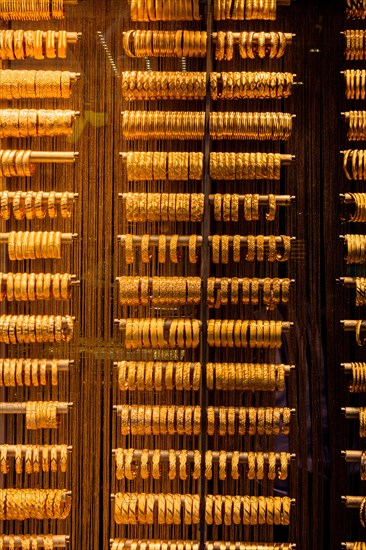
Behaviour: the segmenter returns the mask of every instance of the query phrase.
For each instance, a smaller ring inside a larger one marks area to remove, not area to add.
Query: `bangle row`
[[[366,363],[358,362],[351,363],[352,373],[352,380],[348,387],[349,391],[352,393],[361,393],[366,392]]]
[[[266,2],[256,2],[256,0],[240,0],[234,3],[230,0],[214,0],[214,18],[216,21],[225,20],[251,20],[255,19],[262,20],[275,20],[276,18],[277,0],[269,0]]]
[[[41,2],[15,2],[12,0],[2,0],[1,4],[0,17],[3,21],[20,20],[29,20],[36,21],[41,20],[60,19],[64,19],[64,0],[49,0]]]
[[[346,0],[347,7],[346,8],[346,14],[347,18],[352,19],[365,19],[366,15],[366,4],[365,0]]]
[[[206,381],[208,390],[241,391],[283,391],[285,386],[285,366],[281,364],[225,363],[207,363],[206,370]]]
[[[128,435],[199,435],[201,432],[201,407],[197,406],[177,406],[171,405],[167,406],[153,405],[120,405],[117,410],[121,418],[121,435]]]
[[[366,180],[366,150],[345,150],[343,158],[343,168],[344,174],[348,180]]]
[[[28,30],[24,31],[20,29],[15,30],[9,29],[0,31],[0,60],[12,60],[17,59],[21,60],[31,58],[39,60],[46,58],[66,58],[68,41],[67,36],[67,32],[63,30],[58,31],[58,37],[56,40],[56,31],[52,30],[42,31],[44,30]]]
[[[61,193],[61,198],[58,199],[54,191],[47,192],[39,191],[28,191],[24,192],[20,190],[13,192],[11,199],[8,191],[0,191],[0,218],[7,220],[11,218],[11,213],[16,220],[21,220],[25,218],[29,220],[38,219],[44,219],[46,215],[50,218],[56,218],[59,210],[62,218],[70,218],[72,214],[72,208],[75,196],[74,193],[70,193],[66,191]]]
[[[207,495],[205,498],[205,522],[209,525],[265,525],[290,525],[291,498],[287,497],[273,497],[255,496]]]
[[[345,241],[346,253],[345,255],[347,264],[362,264],[366,263],[366,235],[352,234],[345,234]]]
[[[0,150],[0,177],[29,177],[34,175],[36,168],[35,164],[31,162],[31,150]],[[0,90],[0,97],[1,95],[1,88]],[[1,72],[0,77],[1,79]]]
[[[150,304],[159,305],[199,305],[201,298],[201,277],[151,277],[132,277],[124,276],[119,278],[119,301],[122,306],[137,306],[141,305],[146,306]]]
[[[196,111],[193,118],[191,112],[165,111],[137,111],[131,110],[122,112],[122,132],[124,139],[129,140],[175,139],[184,140],[188,139],[193,140],[203,139],[204,133],[205,113]],[[291,113],[273,112],[234,112],[210,112],[210,138],[217,140],[228,139],[263,140],[287,140],[292,134],[292,117]]]
[[[216,193],[214,196],[214,215],[215,221],[239,221],[240,196],[238,194],[220,193]],[[243,202],[244,218],[247,221],[259,221],[259,194],[245,194]],[[268,211],[265,215],[266,221],[272,221],[276,218],[277,204],[277,196],[273,194],[267,194],[268,206]]]
[[[364,60],[366,57],[366,50],[365,33],[363,29],[349,29],[344,32],[346,43],[345,51],[344,52],[346,60]]]
[[[120,480],[123,479],[133,480],[138,477],[142,479],[147,479],[151,478],[157,480],[161,479],[162,475],[161,452],[159,449],[155,449],[151,454],[148,449],[142,449],[138,459],[135,455],[135,449],[131,448],[127,449],[119,448],[115,450],[116,474],[116,479]],[[187,450],[179,450],[178,455],[174,449],[169,449],[169,465],[167,475],[169,480],[179,479],[186,480],[189,476],[193,479],[199,479],[201,475],[201,452],[197,450],[193,451],[194,459],[193,457],[194,469],[190,468],[191,462],[187,463]]]
[[[176,57],[180,58],[184,57],[205,58],[207,53],[207,31],[191,31],[187,30],[167,31],[157,30],[159,31],[143,30],[130,30],[124,33],[122,40],[122,44],[125,54],[130,57]]]
[[[189,494],[183,495],[179,494],[151,493],[115,493],[114,518],[116,523],[125,525],[138,524],[178,525],[183,524],[185,525],[198,524],[200,520],[200,496],[197,494]]]
[[[39,539],[41,539],[41,544],[45,550],[54,550],[54,548],[57,548],[54,543],[54,535],[37,534],[33,534],[21,535],[15,535],[20,540],[21,547],[20,545],[21,550],[31,550],[40,548]],[[6,548],[5,541],[7,540],[9,549],[15,548],[15,536],[13,535],[0,535],[0,549]]]
[[[50,136],[54,137],[61,136],[67,136],[72,134],[75,117],[75,111],[70,110],[34,109],[0,109],[0,138],[5,138],[12,137],[16,138],[25,137],[35,137]]]
[[[366,111],[357,110],[349,111],[345,113],[346,120],[348,127],[347,138],[351,141],[361,141],[366,139]]]
[[[278,434],[288,435],[290,431],[290,425],[291,411],[288,407],[283,408],[263,407],[240,407],[237,409],[233,407],[219,407],[217,411],[214,407],[209,406],[207,409],[207,435],[213,435],[218,434],[222,436],[229,435],[280,435]]]
[[[67,71],[50,71],[20,70],[12,70],[4,69],[0,74],[0,94],[1,98],[10,100],[14,99],[55,98],[65,98],[67,99],[71,97],[71,87],[72,83],[75,78],[75,74]]]
[[[60,416],[57,409],[58,405],[58,401],[27,401],[26,404],[25,422],[27,430],[50,429],[57,429],[60,424]]]
[[[201,180],[203,172],[203,154],[194,152],[190,153],[180,152],[140,152],[135,151],[127,153],[127,179],[130,181],[153,180],[176,180],[180,181],[189,180]]]
[[[245,257],[245,261],[251,262],[255,261],[259,262],[263,262],[265,258],[265,251],[267,254],[267,260],[270,262],[284,262],[289,260],[291,251],[291,236],[281,235],[279,244],[275,235],[271,235],[266,238],[262,235],[247,235],[246,240],[247,253]],[[241,239],[240,235],[234,235],[231,241],[228,235],[212,235],[212,264],[229,264],[229,250],[231,245],[232,251],[232,256],[233,262],[241,262]]]
[[[32,386],[34,387],[47,385],[48,378],[50,377],[47,373],[47,359],[26,359],[6,358],[4,359],[0,359],[0,386],[11,387]],[[51,376],[51,386],[58,386],[58,360],[54,358],[51,362],[50,374]]]
[[[142,21],[146,22],[153,21],[200,21],[201,17],[199,11],[199,0],[178,0],[173,3],[168,0],[130,0],[130,13],[132,21]]]
[[[47,300],[52,298],[56,300],[69,300],[71,297],[71,288],[72,276],[68,273],[13,273],[9,272],[7,273],[0,273],[0,302],[6,299],[8,301],[24,301]]]
[[[61,259],[61,246],[62,234],[58,231],[41,232],[27,231],[11,231],[8,235],[8,255],[10,260],[41,259]]]
[[[16,474],[22,474],[24,472],[28,474],[43,472],[57,472],[59,468],[62,473],[67,472],[68,460],[68,450],[67,445],[26,445],[24,452],[22,445],[15,445],[14,467]],[[0,446],[0,472],[5,475],[10,472],[10,458],[8,455],[8,445],[4,444]]]
[[[210,175],[213,180],[246,180],[273,179],[280,180],[281,158],[280,153],[229,153],[215,152],[210,154]]]
[[[180,235],[170,235],[169,245],[167,245],[167,236],[164,234],[160,234],[157,242],[158,256],[158,262],[163,264],[166,263],[167,257],[167,248],[169,251],[169,259],[171,263],[177,264],[182,261],[182,248],[179,242]],[[140,259],[141,263],[150,263],[153,257],[150,248],[150,235],[143,235],[142,238],[137,241],[140,249]],[[137,244],[134,240],[135,235],[130,234],[122,236],[125,249],[125,264],[134,264],[135,260],[134,245]],[[193,264],[197,263],[197,235],[193,234],[188,237],[187,247],[188,249],[188,257],[189,263]]]
[[[142,546],[147,550],[199,550],[199,542],[190,540],[171,540],[151,539],[147,540],[114,538],[112,543],[111,550],[129,550],[130,544],[134,550],[142,550]],[[236,542],[234,547],[238,550],[277,550],[278,547],[278,543],[250,543],[246,542],[240,543]],[[366,550],[366,543],[358,542],[354,544],[354,550]],[[283,543],[280,547],[284,550],[293,550],[294,546],[290,543]],[[207,550],[214,550],[214,542],[206,542]]]
[[[279,303],[288,303],[289,299],[290,279],[266,278],[263,280],[262,291],[260,295],[259,290],[260,287],[258,278],[244,278],[240,280],[241,285],[238,278],[232,278],[230,279],[222,277],[218,286],[215,278],[209,278],[207,282],[207,302],[209,307],[214,308],[218,308],[229,304],[236,305],[240,302],[245,305],[252,304],[258,304],[261,298],[268,311],[274,311],[277,307]]]
[[[8,344],[29,343],[49,343],[53,342],[58,343],[71,341],[73,337],[74,327],[73,317],[66,315],[8,315],[4,314],[0,316],[0,342]]]
[[[202,222],[204,213],[204,194],[199,193],[126,193],[126,221],[131,222],[146,222],[163,221],[186,222]]]
[[[359,437],[361,438],[365,438],[366,436],[366,407],[360,407],[359,410]]]
[[[121,78],[122,98],[127,101],[172,100],[201,100],[206,98],[206,73],[198,72],[188,72],[124,71]],[[212,100],[223,99],[245,99],[286,98],[291,95],[293,84],[293,74],[288,72],[211,72],[210,77],[210,92]]]
[[[351,209],[347,211],[343,218],[347,221],[352,222],[366,222],[366,193],[349,193],[350,197],[353,201]]]
[[[71,498],[65,489],[0,489],[0,520],[7,520],[46,519],[66,519],[69,515],[71,508]]]
[[[185,348],[194,349],[198,347],[200,338],[200,325],[198,319],[193,319],[175,318],[170,320],[161,318],[128,318],[123,321],[125,325],[125,349],[187,349]]]
[[[177,362],[169,361],[165,363],[158,361],[151,361],[147,362],[141,361],[121,361],[117,363],[118,375],[118,386],[121,391],[163,391],[167,390],[186,391],[199,391],[201,380],[201,363],[197,362],[193,363],[187,362]]]
[[[279,349],[282,345],[282,321],[252,320],[230,320],[210,319],[207,326],[208,334],[207,341],[210,347],[237,348],[248,348]]]

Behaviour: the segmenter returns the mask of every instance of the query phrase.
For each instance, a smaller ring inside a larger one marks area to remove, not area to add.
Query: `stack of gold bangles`
[[[53,298],[56,300],[69,300],[71,296],[71,286],[72,276],[68,273],[15,273],[8,272],[8,273],[0,273],[0,301],[6,300],[9,301],[25,301],[46,300]]]
[[[122,116],[122,132],[125,139],[130,140],[174,139],[185,140],[202,139],[204,135],[204,112],[195,112],[192,118],[192,112],[164,111],[123,111]],[[273,112],[211,112],[210,117],[210,135],[212,139],[283,140],[289,139],[292,131],[292,117],[291,113]]]
[[[0,218],[7,220],[10,219],[11,213],[18,220],[26,219],[30,220],[37,219],[43,219],[47,216],[54,219],[57,215],[59,205],[60,213],[62,218],[70,218],[72,213],[72,207],[75,196],[74,193],[62,192],[60,198],[57,197],[56,192],[30,191],[24,192],[20,190],[14,192],[10,195],[10,191],[0,191]]]
[[[245,99],[286,98],[290,96],[292,92],[293,80],[293,74],[288,72],[213,72],[210,76],[210,81],[211,97],[213,100],[222,99]]]
[[[155,305],[199,305],[201,298],[201,277],[151,277],[132,277],[124,276],[119,278],[119,301],[122,306],[128,306],[149,305],[150,302]]]
[[[366,407],[360,407],[359,410],[359,434],[360,438],[365,438],[366,436]]]
[[[199,435],[201,431],[201,407],[197,406],[177,406],[171,405],[167,406],[159,405],[122,405],[116,408],[121,418],[121,435],[176,435]]]
[[[10,387],[23,386],[34,386],[34,387],[47,385],[47,359],[26,359],[6,358],[4,359],[0,359],[0,386]],[[51,377],[51,385],[55,386],[58,385],[58,360],[54,358],[51,362],[51,367],[50,371]]]
[[[351,204],[351,209],[344,215],[343,219],[352,222],[366,222],[366,193],[347,193],[353,201]]]
[[[343,170],[345,175],[348,180],[366,180],[366,163],[364,163],[364,159],[366,156],[366,150],[344,150],[343,165]]]
[[[72,133],[75,116],[75,111],[70,110],[32,109],[0,109],[0,138],[14,137],[55,136],[67,136]]]
[[[193,117],[192,112],[164,111],[137,111],[131,110],[122,112],[122,132],[124,139],[131,140],[142,139],[146,140],[159,139],[167,140],[174,139],[185,140],[202,139],[204,135],[205,112],[195,112]]]
[[[346,30],[344,33],[346,41],[345,56],[346,60],[364,60],[366,52],[365,31],[362,29],[354,29],[350,30]]]
[[[61,259],[61,242],[62,236],[61,232],[57,231],[44,232],[40,231],[36,232],[32,231],[11,231],[8,235],[8,254],[10,260],[39,259]]]
[[[349,391],[353,393],[361,393],[366,392],[366,363],[358,362],[351,363],[352,373],[352,380],[348,387]]]
[[[125,328],[125,345],[126,349],[138,349],[142,348],[165,349],[176,349],[195,348],[199,346],[200,332],[200,322],[196,319],[187,319],[139,318],[129,318],[124,320],[120,320],[120,329]]]
[[[67,32],[63,30],[57,32],[58,35],[56,40],[56,31],[52,30],[42,31],[44,30],[28,30],[24,31],[20,29],[15,30],[11,29],[0,30],[0,59],[7,59],[9,60],[34,58],[40,60],[46,58],[66,58],[68,41],[67,36]]]
[[[165,363],[158,361],[154,362],[134,361],[122,361],[117,363],[118,373],[118,385],[120,390],[125,391],[153,391],[174,390],[199,391],[201,380],[201,363],[179,362],[169,361]]]
[[[44,98],[71,98],[71,86],[76,77],[75,73],[67,71],[45,71],[23,70],[13,70],[3,69],[0,74],[0,95],[1,99],[17,99],[21,98],[25,99]]]
[[[122,98],[127,101],[152,100],[196,100],[205,99],[206,95],[206,73],[202,72],[185,72],[179,71],[169,72],[147,71],[126,71],[122,73],[121,83],[122,89]]]
[[[210,114],[210,135],[212,139],[235,139],[258,140],[287,140],[291,136],[292,128],[292,116],[290,113],[274,112],[214,112]]]
[[[249,480],[256,479],[261,480],[266,477],[270,480],[276,480],[276,453],[272,452],[267,453],[267,458],[268,468],[265,467],[265,453],[261,452],[249,452],[247,455],[246,464],[244,467],[244,474]],[[219,477],[220,480],[225,480],[227,476],[227,463],[229,460],[231,466],[230,473],[232,479],[239,479],[240,475],[239,467],[240,453],[237,451],[232,452],[230,461],[226,451],[220,451],[218,463]],[[278,478],[283,480],[288,478],[288,467],[291,455],[284,452],[280,454],[280,465],[277,471]],[[205,477],[212,480],[213,474],[213,451],[206,451],[205,460]]]
[[[347,18],[354,19],[365,19],[366,15],[366,4],[365,0],[346,0],[347,7],[346,8],[346,14]]]
[[[346,258],[346,264],[362,264],[366,263],[366,235],[352,234],[345,234]]]
[[[235,390],[244,391],[283,391],[285,384],[285,366],[282,364],[263,364],[241,363],[207,363],[206,370],[206,381],[208,390],[226,390],[231,391]]]
[[[237,408],[231,407],[219,407],[217,410],[213,407],[209,406],[207,409],[207,435],[213,435],[218,434],[222,436],[229,435],[277,435],[281,433],[288,436],[290,429],[291,410],[287,407],[283,408],[261,407],[257,408],[253,407],[241,407]]]
[[[68,449],[66,445],[54,445],[50,446],[46,445],[42,446],[38,445],[15,445],[15,453],[14,457],[15,471],[18,475],[23,473],[23,461],[25,466],[24,470],[26,474],[45,472],[57,472],[59,467],[62,473],[67,472],[68,456]],[[5,475],[10,471],[8,451],[8,445],[0,445],[0,472]]]
[[[38,519],[66,519],[70,513],[71,507],[71,498],[65,489],[0,489],[0,520],[15,520]]]
[[[183,523],[184,525],[198,524],[200,520],[200,496],[197,494],[170,494],[160,493],[156,494],[152,493],[115,493],[115,499],[114,518],[117,524],[146,524],[150,525],[155,524],[179,525]]]
[[[240,196],[237,194],[231,194],[227,193],[223,194],[217,192],[214,196],[214,213],[215,221],[239,221],[239,216]],[[247,221],[259,221],[259,194],[254,194],[245,194],[243,203],[244,207],[244,219]],[[277,196],[273,194],[267,194],[268,204],[268,212],[265,216],[267,221],[272,221],[275,219],[277,207]]]
[[[127,179],[130,181],[153,180],[171,180],[175,181],[194,180],[201,180],[203,172],[203,154],[193,152],[189,153],[181,152],[140,152],[135,151],[127,153]]]
[[[360,100],[364,100],[366,95],[366,70],[354,69],[348,69],[344,71],[345,85],[345,95],[346,99]]]
[[[214,0],[214,18],[216,21],[225,20],[252,20],[256,19],[261,20],[275,20],[276,16],[277,0],[269,0],[266,2],[257,2],[254,0],[242,0],[239,2],[232,2],[232,0]]]
[[[31,150],[0,150],[0,177],[28,177],[34,174],[36,169],[35,164],[31,162]],[[1,88],[0,90],[0,98],[1,96]],[[1,79],[1,72],[0,77]]]
[[[289,525],[290,519],[291,499],[288,497],[273,497],[255,496],[207,495],[205,498],[205,522],[209,525],[236,525]]]
[[[58,408],[59,402],[55,401],[26,401],[26,411],[25,415],[26,423],[26,429],[32,430],[45,429],[55,429],[59,427],[60,423],[60,416],[58,413]]]
[[[213,277],[208,279],[207,284],[207,303],[209,307],[218,308],[229,304],[236,305],[240,302],[245,305],[259,303],[259,289],[260,287],[258,278],[245,278],[241,279],[235,278],[222,278],[218,280]],[[290,279],[266,278],[262,282],[262,299],[268,310],[274,311],[279,303],[288,303],[289,299]]]
[[[8,315],[4,314],[0,316],[0,342],[8,344],[27,343],[47,343],[54,342],[58,343],[71,341],[73,337],[74,327],[73,317],[67,315],[63,316],[59,315]]]
[[[178,546],[180,550],[199,550],[200,545],[198,541],[185,540],[181,540],[177,541],[173,540],[165,541],[161,539],[150,539],[143,544],[146,544],[146,550],[161,550],[164,548],[167,550],[178,550]],[[115,538],[112,543],[111,550],[127,550],[127,539]],[[142,541],[134,538],[131,542],[135,545],[136,550],[140,550],[141,545]],[[365,550],[361,548],[357,550]]]
[[[366,305],[366,279],[362,277],[356,277],[355,279],[356,293],[356,300],[355,305],[358,306],[362,306]]]
[[[169,235],[169,259],[171,263],[178,264],[182,259],[182,252],[179,240],[181,236],[177,235]],[[150,234],[145,234],[137,241],[140,245],[141,261],[143,263],[150,263],[152,256],[149,248],[150,244]],[[125,264],[133,264],[135,260],[133,248],[134,242],[134,235],[130,234],[122,235],[125,248]],[[184,243],[188,246],[189,263],[193,264],[197,263],[197,235],[193,234],[188,237],[188,242]],[[158,262],[164,264],[167,258],[167,236],[161,233],[158,237],[157,250],[158,248]]]
[[[282,345],[282,338],[283,325],[282,321],[250,320],[209,319],[207,330],[208,332],[207,341],[210,347],[249,348],[279,349]]]
[[[23,1],[14,3],[12,0],[1,0],[0,18],[6,21],[17,20],[30,20],[35,21],[39,20],[62,19],[64,18],[64,0],[50,0],[46,2],[31,2],[31,3]]]
[[[125,54],[131,57],[192,57],[201,58],[206,57],[207,51],[207,35],[206,31],[198,31],[180,30],[174,31],[152,30],[130,30],[125,32],[122,39],[122,43]]]
[[[284,55],[287,45],[287,41],[286,34],[282,32],[253,32],[255,31],[247,32],[244,31],[239,33],[239,52],[241,57],[245,59],[249,58],[253,59],[258,57],[263,58],[276,59],[280,58]],[[222,30],[220,35],[225,34],[224,44],[224,48],[231,48],[231,38],[228,39],[229,32],[223,34]],[[217,33],[216,50],[216,57],[217,55],[217,51],[220,32]],[[223,40],[221,37],[221,49]],[[227,60],[227,51],[225,56]]]
[[[210,175],[213,180],[245,180],[250,179],[254,180],[261,179],[280,179],[281,165],[281,157],[279,153],[221,153],[218,152],[210,154]]]
[[[161,478],[161,451],[157,448],[150,453],[149,449],[142,449],[137,459],[135,456],[135,449],[132,448],[128,449],[119,448],[115,450],[116,472],[116,478],[132,480],[140,476],[142,480],[151,478],[158,480]],[[177,478],[177,473],[179,479],[185,480],[190,476],[194,479],[200,478],[201,474],[201,453],[197,450],[193,451],[193,460],[194,466],[193,470],[187,467],[188,451],[183,449],[177,453],[173,448],[168,451],[169,456],[168,479],[172,480]]]
[[[34,534],[30,535],[28,534],[26,535],[17,535],[17,537],[20,541],[21,547],[20,545],[21,550],[28,550],[33,549],[37,550],[41,547],[39,544],[39,538],[41,541],[42,547],[46,550],[52,550],[56,548],[54,544],[54,535],[48,534],[49,535],[41,534]],[[0,547],[4,549],[7,540],[9,550],[10,549],[15,547],[15,535],[0,535]]]
[[[131,20],[134,21],[143,21],[147,22],[152,21],[200,21],[201,17],[199,11],[199,0],[179,0],[173,3],[168,0],[130,0]]]
[[[289,260],[291,249],[291,236],[281,235],[280,238],[281,244],[283,248],[283,252],[278,251],[277,237],[273,235],[266,237],[262,235],[246,235],[247,253],[244,260],[248,261],[254,261],[263,262],[264,258],[265,246],[268,247],[267,258],[269,262],[284,262]],[[227,235],[212,235],[212,262],[215,264],[229,264],[229,249],[231,243],[232,245],[233,262],[241,262],[241,241],[242,237],[238,234],[231,237]]]
[[[131,222],[146,222],[162,221],[185,222],[202,222],[204,213],[204,194],[199,193],[126,193],[126,221]]]
[[[352,141],[361,140],[366,140],[366,111],[347,111],[345,115],[348,126],[348,131],[347,136],[348,140]]]

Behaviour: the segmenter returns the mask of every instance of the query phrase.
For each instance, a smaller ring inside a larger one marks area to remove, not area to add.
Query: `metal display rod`
[[[241,550],[243,543],[239,542],[213,541],[208,541],[204,544],[204,548],[206,549],[213,546],[213,550],[223,550],[224,547],[227,550]],[[138,549],[143,541],[146,545],[146,541],[127,539],[125,539],[123,543],[124,548],[131,548],[132,544],[137,545]],[[256,550],[269,550],[275,547],[272,543],[254,543]],[[296,544],[290,543],[281,543],[279,547],[283,550],[296,550]],[[189,541],[190,544],[195,545],[199,544],[198,541]],[[110,539],[110,545],[112,546],[115,541],[114,539]],[[171,543],[176,544],[176,541],[173,540],[168,542]],[[243,544],[244,546],[252,544],[248,542]],[[178,541],[183,544],[186,542],[183,540]],[[352,550],[351,548],[346,550]],[[164,541],[160,541],[163,543]]]
[[[189,246],[189,236],[185,235],[178,237],[178,246]],[[149,245],[154,246],[158,246],[159,242],[159,235],[149,235]],[[141,243],[142,239],[142,235],[132,235],[132,240],[133,244],[137,244]],[[197,235],[197,239],[196,246],[202,246],[203,240],[202,236]],[[240,236],[240,244],[243,245],[247,243],[248,239],[246,236]],[[125,235],[118,235],[117,240],[122,243],[125,242]],[[276,236],[276,243],[281,244],[282,242],[282,236]],[[232,245],[234,237],[229,235],[228,239],[229,245]],[[264,235],[264,244],[268,245],[269,241],[269,237]],[[166,235],[166,241],[168,245],[171,239],[171,235]],[[212,236],[208,236],[208,240],[211,244],[212,240]],[[295,241],[297,237],[290,237],[291,241]]]
[[[121,412],[122,408],[126,405],[113,405],[113,411],[116,411],[117,413]],[[219,415],[221,407],[214,407],[214,411],[215,415]],[[296,414],[296,410],[295,408],[291,408],[290,411],[291,415],[295,415]],[[233,409],[235,410],[235,414],[238,415],[240,411],[240,408],[236,407]]]
[[[126,327],[126,324],[127,320],[125,319],[114,319],[114,323],[117,325],[119,325],[119,329],[122,330]],[[173,319],[164,319],[164,328],[167,328],[171,326]],[[201,329],[202,327],[202,323],[201,321],[197,319],[198,324]]]
[[[281,154],[280,157],[282,166],[283,165],[291,165],[293,161],[295,161],[296,158],[295,155],[287,154]],[[128,153],[126,152],[120,152],[120,158],[123,160],[127,160],[127,157]]]
[[[290,499],[291,503],[292,507],[293,506],[296,504],[296,500],[297,499],[294,498]],[[158,494],[154,494],[154,502],[157,503],[158,501]],[[185,499],[185,495],[182,494],[181,497],[181,503],[183,503],[184,505]],[[113,500],[115,499],[115,495],[113,492],[110,496],[111,500]],[[189,495],[192,496],[200,496],[198,495]],[[363,497],[358,497],[362,500]],[[244,496],[242,495],[241,495],[239,496]],[[358,498],[356,497],[355,497],[353,498]]]
[[[34,163],[64,163],[62,162],[70,163],[74,162],[79,156],[79,152],[72,152],[64,151],[66,152],[43,151],[31,151],[30,156],[30,160]]]
[[[53,548],[65,548],[70,541],[70,537],[63,535],[53,535]],[[13,537],[14,547],[22,547],[22,539],[18,536],[14,535]],[[4,547],[9,547],[9,536],[4,535],[2,540]],[[37,536],[37,547],[44,547],[43,537]]]
[[[359,462],[363,451],[351,450],[347,450],[345,451],[341,451],[341,455],[344,457],[346,462]]]
[[[341,502],[345,504],[347,508],[359,508],[362,502],[365,497],[359,496],[352,496],[346,495],[348,496],[342,496],[341,498]]]
[[[350,363],[341,363],[341,365],[344,369],[346,373],[347,372],[351,373],[352,371],[352,364]]]
[[[341,412],[345,414],[346,419],[358,419],[359,417],[360,408],[358,407],[343,407],[345,408],[341,408]]]
[[[16,455],[16,449],[20,447],[16,445],[6,445],[7,449],[7,457],[15,457]],[[20,445],[22,457],[26,456],[27,447],[29,446],[25,445]],[[71,447],[73,446],[68,446],[67,449],[69,453],[71,453],[73,448]],[[55,447],[58,451],[62,450],[60,445],[55,445]],[[39,449],[42,453],[42,451],[44,447],[45,446],[41,445],[40,444]]]
[[[239,454],[239,463],[247,464],[248,459],[248,452],[243,452]],[[160,460],[165,461],[169,461],[169,451],[163,450],[160,453]],[[140,459],[143,451],[135,449],[133,455],[133,459]],[[219,462],[219,452],[213,451],[212,456],[213,462]],[[187,459],[193,462],[194,458],[194,451],[187,451]],[[232,460],[232,452],[227,452],[226,455],[228,461]],[[276,461],[279,465],[280,461],[280,454],[276,452]],[[149,450],[149,458],[152,458],[154,450]],[[264,453],[264,458],[267,463],[268,461],[268,453]],[[292,461],[296,458],[296,454],[291,454],[290,457]],[[180,454],[180,451],[175,451],[176,457],[178,458]],[[114,457],[116,449],[112,449],[112,454]]]
[[[221,278],[215,278],[215,288],[219,288],[221,284]],[[257,279],[260,288],[261,287],[262,287],[264,283],[265,279]],[[244,279],[242,278],[238,278],[237,281],[240,286],[243,283]],[[151,277],[149,277],[149,284],[152,284],[155,280]],[[232,278],[228,278],[226,279],[229,285],[231,285]],[[289,283],[294,284],[295,283],[295,279],[291,279]],[[116,277],[116,282],[119,282],[121,277]],[[182,276],[178,278],[182,279]]]
[[[62,243],[70,243],[78,238],[78,234],[66,233],[62,233],[61,237]],[[6,244],[8,243],[9,233],[0,233],[0,243],[2,244]]]
[[[24,414],[26,411],[26,403],[10,402],[2,402],[0,405],[0,414]],[[62,414],[67,414],[69,410],[73,408],[73,403],[62,402],[58,402],[57,407],[57,413]]]
[[[296,37],[296,34],[290,33],[283,33],[285,34],[286,42],[287,44],[291,44],[294,37]],[[233,32],[234,43],[238,43],[240,38],[240,32]],[[252,38],[252,43],[257,43],[258,41],[258,37],[256,36],[259,32],[255,32],[253,37]],[[213,31],[212,36],[214,43],[217,39],[217,33]]]
[[[276,204],[279,206],[289,206],[292,202],[296,200],[296,196],[286,195],[276,195]],[[260,205],[268,206],[269,195],[259,195],[258,200]],[[119,193],[118,196],[125,202],[130,193]],[[215,195],[211,194],[209,197],[209,204],[214,204]],[[239,202],[244,202],[245,195],[238,195]]]
[[[70,192],[69,194],[69,198],[71,198],[75,200],[79,199],[79,193],[74,193]],[[54,196],[57,201],[60,201],[63,195],[63,193],[59,192],[55,192]],[[12,191],[6,191],[8,197],[9,199],[13,199],[16,194],[16,192]],[[42,192],[42,198],[44,199],[48,199],[50,194],[49,192]],[[20,196],[21,196],[22,199],[25,199],[27,195],[30,192],[22,192]],[[2,193],[6,192],[5,191],[0,191],[0,196],[1,198]],[[38,193],[34,191],[33,194],[35,195]]]
[[[340,320],[341,324],[343,325],[344,331],[348,332],[353,331],[355,330],[358,322],[357,320]],[[366,320],[363,320],[361,324],[361,328],[364,329],[366,329]]]
[[[71,282],[70,284],[74,286],[79,285],[80,285],[80,280],[78,280],[76,279],[76,275],[71,275]],[[7,282],[8,276],[8,274],[6,273],[2,273],[2,281]]]

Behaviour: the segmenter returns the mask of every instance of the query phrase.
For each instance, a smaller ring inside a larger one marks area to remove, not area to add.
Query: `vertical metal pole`
[[[209,124],[211,107],[210,86],[210,74],[212,70],[212,0],[206,0],[206,17],[207,43],[206,70],[206,91],[205,114],[204,157],[203,192],[205,195],[205,214],[202,226],[202,234],[203,240],[201,252],[201,271],[202,287],[200,311],[200,318],[202,322],[201,343],[201,356],[202,374],[200,391],[201,419],[201,425],[200,448],[203,468],[204,468],[207,445],[207,398],[206,375],[206,366],[208,361],[207,328],[208,313],[207,302],[207,282],[210,272],[210,250],[208,238],[210,234],[210,213],[209,196],[211,192],[211,184],[209,167],[210,165],[210,139]],[[203,471],[200,478],[200,527],[199,538],[201,550],[204,550],[204,546],[207,539],[207,527],[205,521],[205,497],[207,493],[207,482]]]

